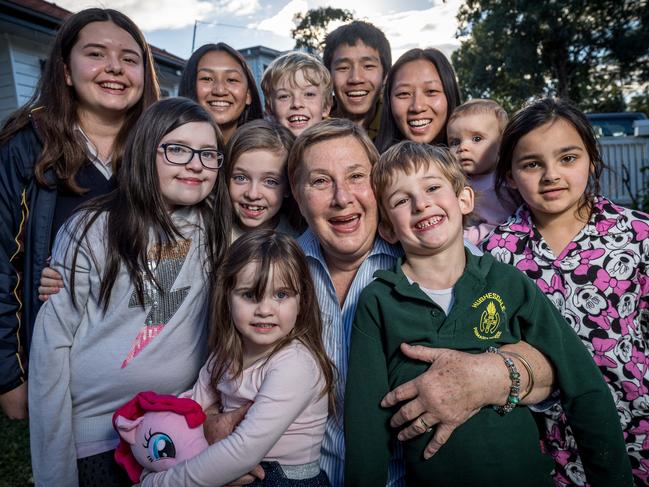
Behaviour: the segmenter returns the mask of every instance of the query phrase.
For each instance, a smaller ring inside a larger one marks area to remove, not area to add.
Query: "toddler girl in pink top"
[[[210,357],[201,371],[191,395],[204,409],[217,404],[225,413],[253,401],[245,417],[228,437],[211,445],[199,455],[167,471],[149,474],[142,481],[142,486],[163,485],[225,485],[250,471],[261,462],[266,478],[251,485],[279,485],[309,487],[330,486],[325,474],[319,467],[320,449],[329,408],[332,404],[333,367],[326,355],[322,342],[320,313],[304,255],[291,237],[271,230],[254,230],[241,237],[231,246],[219,268],[212,294]]]

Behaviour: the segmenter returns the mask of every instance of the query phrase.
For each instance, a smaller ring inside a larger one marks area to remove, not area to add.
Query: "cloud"
[[[216,3],[216,8],[218,11],[219,15],[226,13],[238,16],[245,16],[252,15],[258,12],[261,8],[258,0],[222,0]]]
[[[383,30],[391,44],[394,59],[412,47],[438,47],[448,55],[460,45],[459,41],[454,37],[457,28],[456,15],[462,0],[433,0],[421,2],[421,8],[398,12],[398,5],[395,0],[358,0],[352,4],[347,0],[290,0],[282,9],[273,16],[259,22],[250,24],[248,27],[269,30],[279,36],[290,38],[290,30],[295,27],[293,20],[295,13],[304,12],[311,8],[326,6],[353,10],[357,19],[367,20]],[[337,22],[329,25],[329,32],[341,24]]]
[[[261,8],[258,0],[220,0],[216,1],[200,0],[183,0],[181,7],[177,0],[106,0],[102,1],[92,0],[57,0],[58,5],[74,12],[90,7],[113,8],[126,14],[144,31],[149,31],[165,29],[178,29],[192,25],[196,20],[209,21],[214,13],[242,16],[254,14]]]
[[[368,20],[383,30],[391,44],[394,61],[406,51],[414,47],[437,47],[447,55],[459,47],[460,42],[455,37],[457,26],[456,15],[462,0],[448,0],[447,2],[422,10],[414,10],[369,16]]]
[[[383,30],[391,44],[394,59],[413,47],[437,47],[443,50],[447,55],[459,46],[459,41],[454,36],[457,28],[456,15],[462,0],[357,0],[353,3],[348,0],[185,0],[181,3],[177,0],[56,0],[58,4],[75,12],[91,6],[109,7],[122,11],[130,17],[148,34],[154,31],[163,35],[155,38],[156,45],[172,52],[179,52],[177,36],[163,34],[169,30],[174,30],[176,35],[182,28],[190,34],[195,21],[200,20],[198,44],[206,40],[222,40],[238,47],[260,44],[279,50],[288,49],[294,44],[289,32],[295,27],[293,17],[297,13],[324,6],[353,10],[357,19],[367,20]],[[250,30],[235,29],[217,23],[247,26]],[[333,30],[340,23],[331,23],[329,30]],[[399,11],[407,7],[408,11]]]
[[[293,18],[296,13],[305,12],[310,8],[306,0],[290,0],[278,13],[271,17],[263,20],[261,22],[250,24],[250,28],[256,28],[270,31],[280,36],[289,37],[292,29],[295,28],[295,23],[293,22]]]

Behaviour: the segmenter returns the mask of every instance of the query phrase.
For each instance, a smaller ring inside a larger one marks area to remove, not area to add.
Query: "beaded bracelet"
[[[495,347],[490,347],[485,351],[488,353],[495,353],[502,357],[509,372],[509,376],[511,380],[511,384],[509,394],[506,403],[502,406],[493,406],[494,410],[501,416],[511,412],[518,404],[520,400],[519,394],[520,392],[520,374],[512,359],[502,354],[500,350]]]
[[[502,354],[511,356],[518,359],[522,364],[526,370],[528,375],[528,387],[526,391],[520,397],[521,401],[527,397],[531,392],[534,386],[535,379],[534,373],[529,363],[524,357],[517,353],[508,350],[506,351],[501,351]]]

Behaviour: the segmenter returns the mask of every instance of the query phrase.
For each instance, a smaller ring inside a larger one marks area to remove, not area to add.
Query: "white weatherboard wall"
[[[646,186],[649,179],[649,171],[641,171],[641,167],[649,167],[649,137],[601,137],[599,141],[604,162],[608,166],[602,175],[601,182],[601,193],[619,204],[630,205],[633,200],[632,196],[637,198]]]
[[[36,88],[41,74],[41,63],[48,57],[49,44],[6,33],[0,37],[0,122],[5,120],[16,108],[25,104],[30,99]]]
[[[0,35],[0,124],[18,106],[12,68],[8,35]]]

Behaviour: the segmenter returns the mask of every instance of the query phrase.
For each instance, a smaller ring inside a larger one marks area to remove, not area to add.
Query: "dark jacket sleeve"
[[[632,474],[618,415],[611,393],[591,355],[575,332],[548,298],[528,279],[523,279],[530,306],[524,307],[530,311],[518,317],[523,339],[543,353],[554,365],[557,385],[561,393],[561,403],[575,437],[588,481],[592,486],[633,486]]]
[[[40,152],[41,145],[34,131],[30,128],[26,128],[17,134],[0,148],[0,394],[10,391],[26,380],[24,364],[19,352],[24,337],[21,320],[21,288],[22,236],[27,222],[28,210],[28,187],[33,178],[33,167]]]
[[[371,286],[363,291],[360,297],[351,334],[350,353],[345,395],[344,421],[345,431],[345,485],[364,486],[381,486],[386,484],[389,460],[391,453],[390,443],[391,433],[389,422],[392,413],[390,409],[381,408],[380,401],[389,390],[388,373],[381,337],[381,323],[378,297],[371,295]]]

